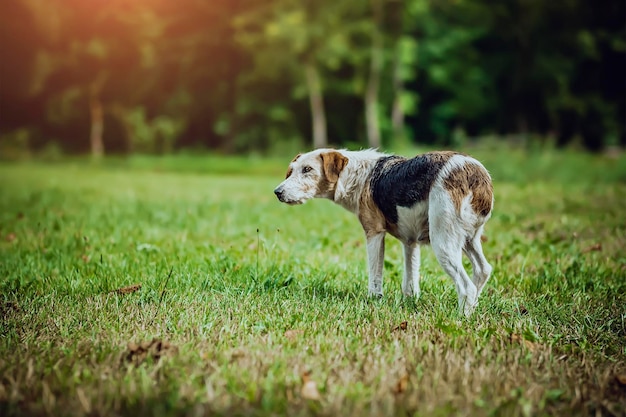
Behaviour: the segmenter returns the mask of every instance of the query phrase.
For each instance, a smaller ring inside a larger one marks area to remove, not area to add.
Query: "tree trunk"
[[[234,50],[227,54],[226,62],[228,69],[229,77],[226,83],[227,87],[227,102],[225,106],[225,111],[227,112],[228,130],[224,138],[221,148],[224,153],[229,154],[235,153],[236,149],[237,139],[239,132],[239,116],[238,107],[240,95],[240,85],[242,69],[243,67],[240,52]],[[238,16],[241,12],[241,5],[239,0],[231,0],[227,3],[229,6],[228,14],[232,16]],[[227,31],[227,39],[233,39],[237,36],[235,27],[229,24]],[[209,2],[209,8],[212,7]]]
[[[105,79],[105,75],[101,72],[89,86],[89,90],[90,124],[91,122],[90,133],[90,143],[91,153],[93,158],[101,158],[104,154],[103,130],[104,128],[104,110],[100,95]]]
[[[314,148],[322,148],[328,146],[327,131],[327,125],[322,90],[319,73],[313,64],[308,61],[305,68],[307,86],[309,93],[310,105],[312,121],[313,143]]]
[[[373,9],[374,27],[372,35],[372,45],[369,76],[366,89],[365,100],[365,111],[368,143],[371,148],[378,148],[381,144],[381,140],[378,116],[378,99],[379,87],[383,61],[382,38],[379,28],[380,16],[381,11],[380,6],[376,0],[372,0]]]
[[[103,136],[104,120],[103,106],[97,94],[97,92],[92,90],[89,103],[90,107],[90,117],[91,121],[90,136],[90,144],[92,157],[99,158],[103,156],[104,152]]]
[[[404,85],[402,77],[402,65],[401,46],[398,40],[394,53],[393,76],[393,90],[394,98],[392,108],[392,130],[394,139],[399,139],[404,137],[404,120],[405,116],[403,107],[402,106],[402,96],[404,92]]]

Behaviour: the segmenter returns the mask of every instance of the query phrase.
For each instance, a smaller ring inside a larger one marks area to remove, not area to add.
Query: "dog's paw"
[[[409,298],[419,299],[420,295],[420,291],[418,290],[416,291],[412,289],[407,289],[409,290],[403,289],[403,293],[404,297]]]
[[[459,309],[465,316],[466,317],[470,317],[473,313],[474,312],[477,305],[477,301],[475,298],[472,303],[469,298],[465,298],[465,300],[459,305]]]
[[[476,288],[473,284],[469,284],[466,289],[466,293],[463,295],[459,295],[458,304],[460,312],[461,312],[467,317],[471,316],[474,311],[478,301],[477,292]]]
[[[368,296],[373,299],[382,299],[383,297],[383,293],[381,292],[368,291]]]
[[[469,318],[475,310],[476,304],[472,305],[471,305],[468,303],[466,303],[463,308],[463,314],[466,315],[464,316]]]

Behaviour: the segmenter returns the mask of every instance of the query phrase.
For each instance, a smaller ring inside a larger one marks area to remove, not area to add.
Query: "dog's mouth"
[[[290,205],[299,205],[303,204],[303,201],[301,200],[280,200],[284,203]]]
[[[279,196],[278,198],[280,202],[290,205],[298,205],[303,204],[304,200],[297,200],[286,198],[283,196]]]

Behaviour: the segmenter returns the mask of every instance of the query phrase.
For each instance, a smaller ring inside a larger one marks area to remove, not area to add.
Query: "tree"
[[[406,89],[406,82],[414,80],[418,50],[417,40],[411,34],[418,16],[427,8],[427,0],[396,0],[390,2],[387,23],[387,31],[392,47],[392,108],[391,112],[392,136],[396,139],[405,139],[407,135],[405,128],[405,115],[414,113],[416,109],[415,102],[415,97],[417,93]]]
[[[326,116],[324,101],[324,74],[328,74],[357,57],[360,59],[359,44],[354,42],[354,37],[363,34],[367,26],[363,18],[364,9],[349,1],[341,0],[327,3],[310,1],[304,3],[291,0],[277,0],[269,5],[265,2],[237,17],[238,39],[253,55],[256,63],[254,76],[272,78],[279,74],[288,74],[293,81],[292,88],[295,95],[304,90],[309,97],[313,141],[314,147],[327,146],[328,138]]]
[[[383,6],[380,0],[371,0],[371,12],[372,18],[370,62],[368,79],[365,96],[365,105],[366,119],[368,143],[371,148],[378,148],[381,144],[381,140],[379,122],[379,88],[384,62],[383,49],[384,51],[384,44],[381,29],[383,18]]]
[[[599,149],[606,144],[626,143],[626,91],[622,76],[626,71],[626,42],[624,38],[623,1],[594,7],[581,0],[567,0],[555,3],[538,0],[504,0],[496,4],[483,0],[371,0],[362,3],[349,0],[232,0],[227,2],[152,0],[148,2],[120,0],[17,0],[0,3],[0,52],[3,57],[0,79],[0,136],[25,137],[34,149],[54,140],[67,151],[100,153],[116,151],[157,152],[177,147],[200,146],[225,152],[275,149],[284,143],[296,148],[304,136],[317,148],[329,143],[379,146],[382,139],[414,135],[417,142],[450,144],[457,131],[471,135],[525,133],[555,138],[560,146],[579,140],[588,148]]]

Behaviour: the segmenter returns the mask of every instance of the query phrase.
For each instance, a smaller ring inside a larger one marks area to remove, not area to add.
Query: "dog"
[[[483,254],[481,239],[484,227],[491,215],[494,203],[492,179],[484,166],[473,157],[450,151],[428,152],[409,159],[399,156],[382,153],[372,149],[357,151],[326,149],[319,149],[303,154],[298,154],[289,165],[285,180],[275,188],[274,193],[281,202],[292,205],[302,204],[312,198],[324,198],[332,200],[357,216],[366,235],[369,276],[369,295],[382,297],[383,291],[384,239],[387,232],[402,242],[404,254],[403,295],[410,297],[420,297],[420,245],[430,244],[440,265],[455,283],[460,311],[468,317],[474,311],[479,296],[493,270]],[[462,263],[462,252],[468,257],[472,266],[472,279],[468,275]]]

